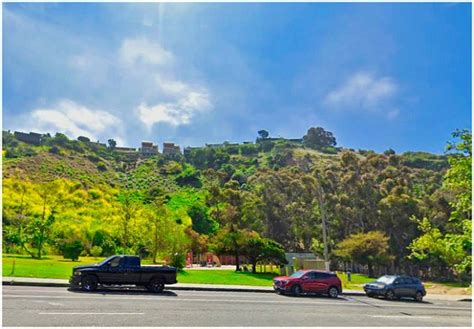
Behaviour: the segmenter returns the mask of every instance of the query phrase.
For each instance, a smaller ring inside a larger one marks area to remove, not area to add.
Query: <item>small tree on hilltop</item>
[[[108,147],[110,150],[114,150],[116,148],[116,144],[117,144],[115,140],[113,139],[109,139],[108,142]]]
[[[258,132],[258,136],[259,135],[261,139],[265,139],[268,138],[269,134],[269,132],[265,130],[259,130]]]
[[[307,133],[303,138],[304,145],[311,148],[315,149],[320,150],[326,147],[334,147],[336,144],[336,139],[333,135],[333,133],[325,130],[321,127],[310,127]]]

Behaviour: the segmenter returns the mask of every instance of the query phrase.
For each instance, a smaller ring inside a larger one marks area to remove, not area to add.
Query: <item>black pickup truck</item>
[[[140,266],[140,257],[125,255],[114,255],[97,264],[74,267],[70,282],[71,288],[81,288],[87,291],[93,291],[97,289],[98,285],[129,285],[144,286],[150,291],[155,292],[159,292],[163,291],[165,284],[172,284],[177,283],[177,268],[168,266]]]

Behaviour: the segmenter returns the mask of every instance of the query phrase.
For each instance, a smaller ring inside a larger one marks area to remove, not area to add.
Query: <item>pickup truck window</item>
[[[117,256],[111,256],[107,258],[98,264],[100,266],[102,266],[109,263],[110,261],[116,257]]]
[[[121,261],[122,258],[120,257],[117,257],[113,258],[110,262],[110,266],[113,267],[118,267],[120,265]]]
[[[124,266],[128,268],[140,268],[140,259],[137,257],[125,257],[125,259]]]

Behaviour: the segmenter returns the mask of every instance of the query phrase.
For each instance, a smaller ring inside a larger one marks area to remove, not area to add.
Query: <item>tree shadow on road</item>
[[[390,300],[383,297],[379,297],[373,296],[375,297],[367,297],[371,300],[378,300],[388,303],[386,304],[395,303],[404,303],[408,304],[421,305],[425,304],[426,305],[432,304],[434,303],[430,302],[424,300],[420,302],[416,301],[412,298],[407,297],[403,297]]]
[[[326,295],[310,293],[304,293],[306,294],[302,294],[299,296],[294,296],[290,294],[280,294],[281,296],[289,298],[309,298],[327,300],[347,300],[346,296],[340,295],[336,298],[330,297]]]
[[[155,296],[176,297],[179,296],[174,292],[169,290],[165,290],[160,293],[156,293],[150,292],[146,290],[135,287],[119,287],[121,288],[113,287],[102,287],[92,292],[82,291],[84,290],[78,289],[68,288],[67,290],[73,293],[84,294],[107,295],[141,295],[150,296],[154,295]]]

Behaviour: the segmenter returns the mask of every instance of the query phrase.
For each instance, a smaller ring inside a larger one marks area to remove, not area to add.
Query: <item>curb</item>
[[[67,283],[43,282],[31,282],[13,281],[2,281],[2,285],[24,286],[34,286],[53,287],[69,287],[69,284]]]

